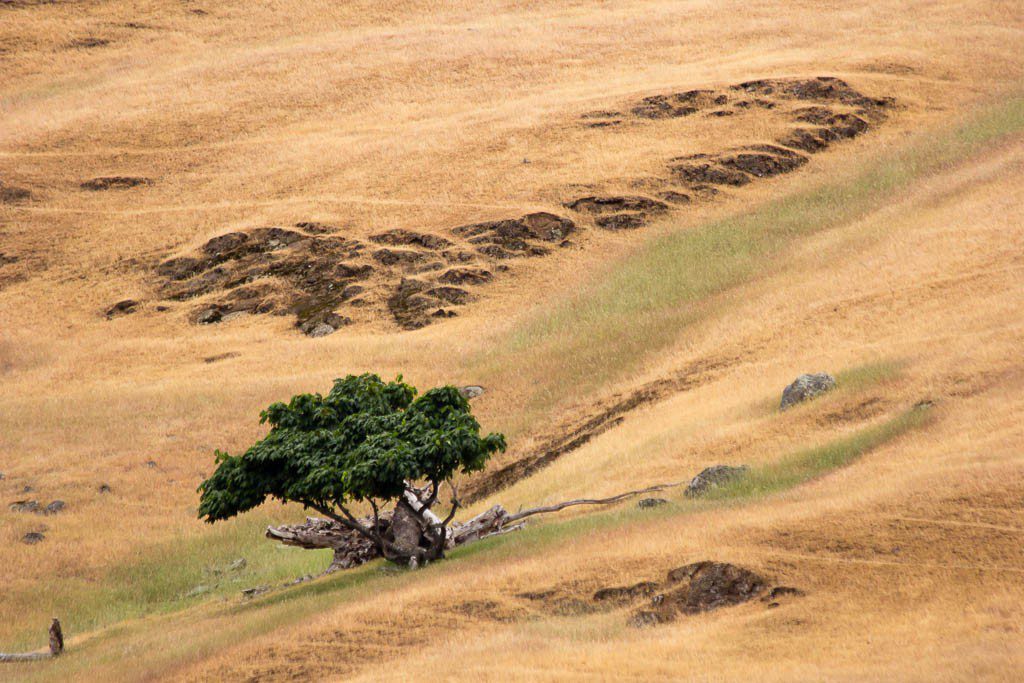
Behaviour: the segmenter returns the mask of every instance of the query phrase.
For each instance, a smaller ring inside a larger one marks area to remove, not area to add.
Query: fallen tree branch
[[[556,512],[569,507],[579,505],[598,505],[611,504],[633,496],[660,491],[669,488],[681,486],[684,482],[677,482],[652,486],[644,489],[627,492],[603,499],[578,499],[547,506],[542,506],[521,511],[507,518],[506,523],[517,521],[533,515]]]
[[[457,494],[453,488],[453,507],[446,520],[441,520],[410,490],[400,501],[400,506],[413,509],[426,523],[426,531],[444,527],[446,534],[445,547],[455,547],[525,528],[525,518],[535,515],[557,512],[572,506],[613,504],[634,496],[680,486],[685,482],[655,485],[600,499],[577,499],[546,506],[533,507],[511,514],[499,504],[464,522],[449,523],[459,508]],[[267,527],[266,536],[287,545],[311,549],[332,549],[335,557],[325,573],[354,567],[381,556],[376,546],[349,525],[339,524],[336,519],[307,518],[304,524]],[[381,536],[396,531],[391,527],[396,515],[392,512],[385,511],[378,514],[360,521],[361,525],[380,525],[376,530]],[[440,538],[429,538],[429,542],[437,543]]]

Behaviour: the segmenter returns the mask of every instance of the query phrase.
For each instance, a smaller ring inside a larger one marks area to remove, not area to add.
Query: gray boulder
[[[745,465],[738,466],[716,465],[703,470],[692,480],[683,494],[688,497],[697,497],[706,493],[711,489],[722,485],[745,475],[749,468]]]
[[[459,389],[460,393],[467,399],[474,399],[484,394],[485,390],[482,386],[476,385],[468,385],[470,386],[465,386]]]
[[[811,374],[805,374],[801,375],[783,391],[779,410],[785,410],[794,405],[811,399],[835,388],[836,384],[835,378],[826,372]]]

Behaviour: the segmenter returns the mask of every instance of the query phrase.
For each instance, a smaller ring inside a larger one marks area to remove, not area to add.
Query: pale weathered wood
[[[428,508],[411,486],[400,499],[395,512],[382,512],[377,519],[378,532],[389,541],[388,559],[395,559],[418,566],[431,557],[428,552],[439,539],[435,529],[445,528],[445,548],[456,547],[489,537],[522,529],[525,524],[522,520],[530,516],[555,512],[577,505],[609,505],[634,496],[680,486],[683,482],[656,485],[601,499],[578,499],[551,505],[528,508],[511,515],[500,503],[464,522],[455,522],[449,526]],[[307,517],[305,524],[267,528],[267,537],[285,544],[310,549],[332,549],[335,553],[334,560],[325,573],[353,567],[380,556],[378,548],[364,535],[338,524],[335,520]],[[369,529],[375,524],[374,518],[365,517],[357,521]],[[456,496],[453,500],[453,514],[458,505]]]

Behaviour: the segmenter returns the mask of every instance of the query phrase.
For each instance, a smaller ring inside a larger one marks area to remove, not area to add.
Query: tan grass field
[[[30,190],[31,199],[0,204],[0,652],[40,647],[50,616],[61,616],[70,642],[56,662],[0,668],[0,680],[525,680],[1017,680],[1024,667],[1024,364],[1024,99],[1024,13],[1017,2],[476,2],[15,2],[0,5],[0,183]],[[512,446],[491,468],[511,462],[618,395],[685,371],[694,381],[626,414],[624,421],[536,474],[474,505],[516,507],[688,479],[712,463],[771,466],[817,446],[853,439],[927,401],[925,421],[861,452],[845,467],[772,492],[698,506],[671,492],[672,506],[642,513],[631,502],[603,512],[564,513],[415,573],[387,571],[377,563],[243,602],[238,590],[317,572],[329,562],[323,554],[277,548],[260,535],[266,522],[301,519],[302,510],[273,506],[212,528],[195,520],[196,486],[211,470],[213,449],[240,450],[259,436],[258,410],[301,391],[326,391],[334,377],[368,370],[420,385],[480,383],[488,389],[473,405],[485,428],[505,431]],[[153,266],[231,230],[321,220],[358,239],[392,227],[448,235],[452,226],[546,210],[568,216],[561,203],[586,193],[635,193],[633,181],[662,174],[666,158],[771,141],[785,123],[782,109],[595,128],[579,125],[583,112],[622,108],[644,96],[767,78],[838,76],[866,95],[897,99],[885,121],[812,157],[804,168],[682,207],[637,230],[610,233],[579,217],[573,246],[542,258],[516,259],[453,318],[410,332],[366,308],[352,313],[356,323],[319,340],[300,335],[290,317],[258,315],[206,327],[189,324],[191,303],[161,302]],[[628,628],[629,609],[571,613],[520,594],[550,591],[566,600],[586,600],[598,588],[660,578],[668,569],[702,559],[733,561],[807,593],[770,610],[758,601],[648,629]],[[778,393],[799,373],[823,370],[839,375],[839,391],[781,414]],[[188,595],[214,568],[244,555],[246,572],[201,596]],[[84,192],[82,181],[112,175],[145,175],[153,184],[126,190]],[[66,512],[44,517],[7,510],[20,498],[66,501]],[[138,313],[107,320],[104,310],[126,297],[142,301]],[[31,530],[46,533],[39,545],[19,542]]]

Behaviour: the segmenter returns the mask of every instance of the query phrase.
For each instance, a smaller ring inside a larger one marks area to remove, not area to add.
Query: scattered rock
[[[574,211],[595,214],[626,211],[657,213],[668,211],[669,207],[663,202],[640,196],[613,196],[605,197],[589,196],[580,198],[565,204],[566,207]]]
[[[270,587],[266,585],[262,585],[254,587],[245,589],[241,591],[243,598],[250,599],[264,593],[268,592],[270,589]]]
[[[764,602],[774,601],[781,597],[786,596],[802,597],[805,595],[804,591],[794,587],[786,586],[776,586],[769,591],[762,599]]]
[[[703,561],[669,571],[666,585],[682,584],[680,586],[654,596],[652,603],[648,608],[637,612],[630,621],[631,625],[644,626],[671,622],[681,615],[691,615],[746,602],[763,593],[767,587],[765,578],[744,568],[726,563]]]
[[[745,465],[738,466],[716,465],[705,469],[695,476],[685,490],[684,495],[688,497],[695,497],[706,494],[710,489],[718,487],[742,477],[749,471],[749,467]]]
[[[641,509],[650,509],[668,504],[668,500],[661,498],[645,498],[637,501],[637,507]]]
[[[218,323],[222,320],[223,316],[222,312],[216,308],[209,308],[200,312],[195,318],[195,322],[198,324],[205,325]]]
[[[61,500],[54,500],[45,507],[43,513],[49,515],[56,514],[64,510],[66,506],[65,502]]]
[[[490,281],[493,277],[491,273],[485,269],[475,268],[464,268],[459,267],[449,269],[438,277],[438,281],[448,284],[455,284],[459,285],[470,284],[483,284]]]
[[[378,243],[396,246],[417,246],[431,250],[437,250],[452,246],[451,241],[435,235],[419,233],[402,229],[394,229],[389,231],[371,236],[370,240]]]
[[[90,37],[74,40],[67,44],[67,49],[87,49],[108,46],[111,41],[105,38]]]
[[[288,587],[296,585],[313,580],[315,578],[312,574],[307,574],[282,584],[283,587]]]
[[[664,200],[676,204],[688,204],[692,201],[689,195],[675,191],[660,192],[659,197]]]
[[[342,327],[352,323],[352,319],[333,312],[320,315],[310,318],[302,322],[297,325],[302,332],[308,336],[313,337],[321,337],[329,335],[333,333]]]
[[[153,183],[150,179],[142,177],[122,176],[110,176],[108,177],[97,177],[81,183],[80,187],[85,190],[94,191],[104,191],[114,189],[127,189]]]
[[[25,534],[22,538],[22,542],[29,545],[33,545],[41,542],[45,539],[45,535],[41,532],[30,532]]]
[[[5,184],[0,181],[0,203],[15,203],[27,200],[31,198],[32,194],[29,190],[22,188]]]
[[[127,299],[118,302],[109,308],[105,313],[106,318],[111,319],[115,317],[127,315],[135,312],[139,302],[131,299]]]
[[[641,227],[647,223],[647,218],[645,214],[639,213],[617,213],[596,218],[595,223],[598,227],[608,230],[629,230]]]
[[[801,375],[783,391],[782,398],[780,404],[780,410],[785,410],[794,405],[814,398],[819,395],[836,388],[836,381],[830,374],[822,372],[813,374],[805,374]]]
[[[691,90],[685,92],[668,95],[657,95],[644,98],[638,106],[632,108],[631,113],[637,117],[651,119],[676,118],[692,115],[702,108],[710,106],[723,102],[712,90]]]
[[[654,582],[642,582],[631,586],[625,587],[613,587],[601,589],[595,592],[593,596],[593,600],[598,601],[609,601],[619,603],[626,603],[634,601],[639,598],[650,596],[658,589],[659,585]]]
[[[383,248],[372,253],[371,256],[385,266],[391,266],[402,265],[407,266],[424,260],[427,256],[424,252],[401,249],[393,249]]]
[[[37,500],[20,500],[10,504],[9,509],[14,512],[36,513],[40,512],[41,507]]]
[[[770,145],[761,145],[754,151],[743,152],[724,157],[720,162],[723,166],[741,171],[754,177],[763,178],[790,172],[807,163],[807,158],[790,150]]]
[[[477,385],[468,385],[459,389],[459,392],[467,399],[474,399],[486,393],[484,387]]]
[[[203,358],[203,362],[209,364],[232,358],[238,357],[241,355],[237,352],[227,352]]]
[[[518,219],[501,220],[462,226],[452,229],[455,234],[465,238],[471,244],[475,245],[479,253],[497,259],[504,259],[520,256],[540,256],[548,253],[548,249],[536,242],[559,243],[575,230],[575,225],[572,221],[547,212],[538,212],[525,215]]]

